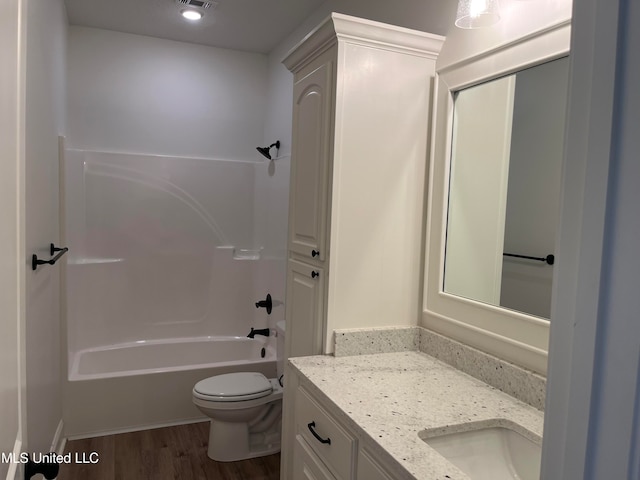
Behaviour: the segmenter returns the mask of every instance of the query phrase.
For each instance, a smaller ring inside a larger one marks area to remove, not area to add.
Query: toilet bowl
[[[283,389],[279,380],[282,367],[278,364],[278,378],[268,379],[261,373],[253,372],[242,372],[213,376],[200,381],[194,387],[192,393],[193,402],[199,410],[211,419],[209,437],[208,456],[214,460],[224,462],[243,460],[280,452],[282,405]],[[278,348],[282,345],[284,333],[284,322],[277,322]]]
[[[277,379],[267,379],[264,375],[254,372],[241,372],[211,377],[198,382],[193,389],[193,401],[200,411],[211,418],[209,437],[208,456],[214,460],[225,462],[247,459],[279,452],[283,390]]]

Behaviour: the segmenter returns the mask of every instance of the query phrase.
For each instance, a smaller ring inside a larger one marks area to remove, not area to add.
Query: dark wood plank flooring
[[[58,480],[279,480],[279,472],[280,454],[235,462],[216,462],[207,457],[208,434],[209,422],[192,424],[107,436],[77,440],[67,442],[65,453],[71,453],[73,459],[77,457],[89,461],[91,452],[98,452],[99,462],[95,464],[74,462],[61,465]]]

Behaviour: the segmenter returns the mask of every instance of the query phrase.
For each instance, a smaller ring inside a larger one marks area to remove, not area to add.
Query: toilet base
[[[269,379],[271,386],[271,391],[269,395],[253,399],[234,401],[226,401],[209,400],[206,395],[199,394],[194,387],[193,401],[197,408],[211,419],[209,434],[208,457],[218,462],[229,462],[243,460],[273,454],[280,451],[282,421],[282,388],[277,379]]]
[[[230,423],[210,420],[209,443],[207,454],[212,460],[223,462],[238,461],[279,453],[281,445],[281,439],[279,422],[271,431],[251,433],[246,423]]]

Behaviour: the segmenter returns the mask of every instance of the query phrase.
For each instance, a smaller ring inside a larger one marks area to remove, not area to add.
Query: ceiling
[[[112,30],[231,49],[262,53],[268,53],[306,18],[324,2],[324,0],[211,0],[214,6],[205,10],[204,18],[196,23],[183,19],[179,12],[186,6],[177,4],[176,0],[65,0],[69,23],[75,25]]]

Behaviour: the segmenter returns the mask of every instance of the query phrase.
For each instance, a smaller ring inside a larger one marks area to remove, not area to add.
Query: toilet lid
[[[223,401],[239,401],[259,398],[268,395],[272,392],[272,387],[270,382],[263,374],[255,372],[240,372],[209,377],[197,383],[194,388],[194,392],[202,396],[210,397],[212,400]]]

